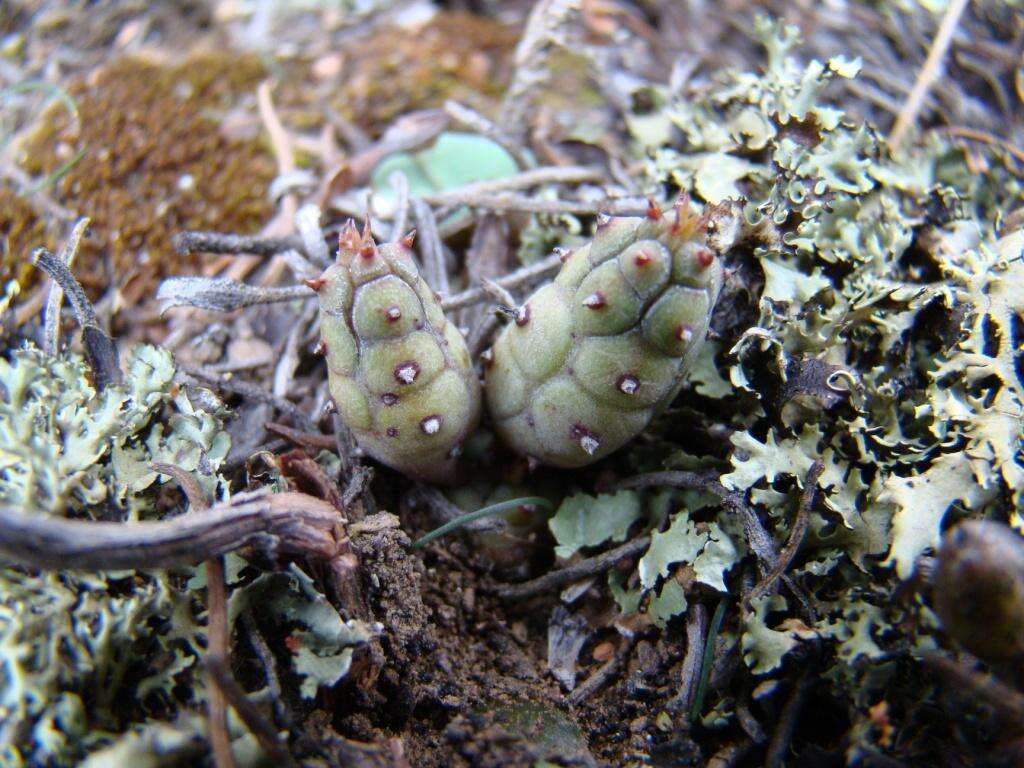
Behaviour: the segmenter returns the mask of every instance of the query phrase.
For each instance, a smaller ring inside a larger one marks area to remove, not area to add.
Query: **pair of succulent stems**
[[[720,228],[722,211],[693,212],[687,199],[679,199],[668,213],[652,203],[645,216],[599,217],[594,239],[578,248],[553,255],[561,270],[519,306],[484,357],[484,391],[462,334],[444,316],[448,307],[421,277],[412,256],[413,235],[378,246],[366,225],[361,233],[351,220],[341,229],[336,263],[305,284],[316,293],[320,305],[321,351],[326,358],[331,399],[363,450],[383,463],[416,478],[437,482],[453,482],[462,445],[476,427],[485,400],[493,427],[508,446],[535,461],[574,468],[602,458],[633,439],[675,397],[704,340],[724,275],[714,235]]]

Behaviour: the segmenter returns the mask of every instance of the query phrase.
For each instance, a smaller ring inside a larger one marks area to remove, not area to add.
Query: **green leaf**
[[[651,544],[639,563],[641,583],[645,589],[653,588],[659,577],[667,576],[671,565],[677,563],[692,563],[703,550],[709,539],[708,532],[698,532],[695,525],[689,518],[688,513],[684,511],[677,514],[665,532],[654,532],[651,537]]]
[[[652,594],[648,607],[647,613],[658,627],[664,628],[670,619],[685,612],[688,606],[684,588],[674,579],[667,579],[658,594]]]
[[[558,544],[555,550],[558,557],[567,558],[582,548],[599,545],[607,541],[624,541],[631,525],[642,517],[642,509],[639,495],[634,491],[625,490],[612,494],[602,494],[596,497],[584,494],[577,494],[564,500],[555,515],[549,522],[549,526]]]

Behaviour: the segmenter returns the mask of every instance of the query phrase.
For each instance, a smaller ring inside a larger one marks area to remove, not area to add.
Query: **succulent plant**
[[[317,292],[320,305],[321,349],[327,360],[330,393],[341,417],[352,432],[362,449],[380,462],[411,476],[435,482],[452,481],[462,442],[477,424],[480,410],[480,389],[463,336],[445,317],[437,297],[420,276],[411,255],[412,236],[378,246],[366,228],[361,236],[351,221],[340,232],[337,262],[308,284]]]
[[[997,662],[1024,656],[1024,637],[1021,632],[1024,621],[1024,539],[1008,525],[988,520],[969,520],[948,531],[938,554],[938,562],[933,581],[934,607],[946,630],[971,652],[988,661]]]
[[[681,198],[667,214],[652,203],[646,217],[600,217],[593,241],[564,255],[560,273],[526,300],[498,338],[486,361],[486,393],[489,410],[499,435],[512,447],[536,460],[561,467],[579,467],[603,458],[633,438],[674,398],[707,333],[711,312],[723,283],[723,271],[707,217],[698,217]]]

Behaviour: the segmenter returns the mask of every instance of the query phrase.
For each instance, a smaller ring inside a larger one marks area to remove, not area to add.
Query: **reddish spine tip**
[[[402,312],[398,306],[390,306],[386,311],[386,317],[389,323],[393,323],[399,320],[402,316]]]
[[[607,303],[605,294],[599,290],[586,297],[583,301],[583,305],[592,310],[598,310],[606,306]]]
[[[698,262],[702,268],[706,268],[710,266],[714,260],[714,255],[709,249],[701,249],[696,252],[696,257]]]
[[[414,243],[417,232],[415,228],[399,240],[401,245],[407,249],[411,249]]]
[[[561,263],[566,263],[571,255],[571,251],[567,249],[559,247],[555,247],[553,250],[553,253],[558,256]]]
[[[636,255],[634,259],[634,262],[637,267],[644,267],[650,264],[652,260],[651,256],[647,253],[642,251]]]
[[[322,278],[316,278],[312,279],[308,279],[304,280],[304,284],[315,292],[319,292],[323,287],[326,283],[326,279]]]
[[[607,226],[611,222],[611,218],[608,214],[602,213],[598,213],[596,219],[598,229],[601,229]]]
[[[360,247],[359,254],[363,259],[368,261],[373,259],[376,254],[376,247],[371,243],[367,244],[364,244]]]
[[[656,221],[662,219],[662,211],[653,198],[648,198],[648,206],[646,212],[646,216],[649,220]]]
[[[528,324],[530,319],[530,308],[529,304],[526,304],[516,310],[514,317],[514,321],[517,326],[522,327]]]
[[[314,353],[318,355],[325,355],[327,351],[327,345],[325,340],[321,339],[318,343],[314,349]]]

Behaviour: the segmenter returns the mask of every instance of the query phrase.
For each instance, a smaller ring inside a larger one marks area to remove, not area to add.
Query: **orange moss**
[[[267,73],[256,57],[207,54],[170,67],[135,59],[122,59],[70,85],[69,91],[78,104],[81,128],[78,133],[62,108],[48,109],[35,133],[22,147],[20,162],[27,171],[41,175],[51,174],[81,151],[82,157],[56,184],[55,195],[64,205],[92,219],[92,229],[79,257],[76,273],[94,296],[115,285],[129,302],[150,294],[162,276],[196,270],[195,257],[183,259],[174,253],[170,236],[183,229],[213,229],[242,232],[255,232],[273,212],[265,191],[275,172],[275,163],[259,138],[228,138],[216,119],[237,104],[241,97],[251,95]]]
[[[334,105],[341,114],[371,134],[379,135],[397,116],[416,109],[439,107],[448,99],[467,101],[478,108],[502,95],[507,79],[511,55],[518,37],[515,29],[486,18],[469,14],[440,12],[419,29],[382,28],[356,42],[346,52],[346,62]]]
[[[54,248],[54,242],[42,216],[27,200],[6,187],[0,187],[0,288],[14,278],[25,288],[33,284],[40,274],[29,262],[29,256],[34,249],[40,247]]]

